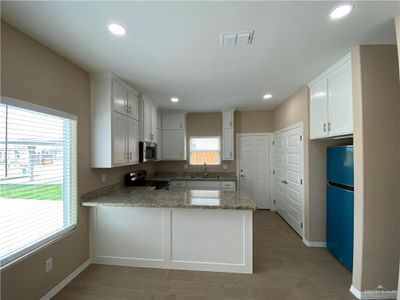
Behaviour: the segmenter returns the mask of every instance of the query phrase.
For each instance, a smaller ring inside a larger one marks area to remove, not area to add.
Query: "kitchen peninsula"
[[[238,191],[196,190],[173,191],[163,190],[140,190],[128,187],[122,188],[118,187],[100,195],[85,198],[81,205],[90,207],[90,221],[91,259],[93,263],[129,266],[210,271],[244,273],[252,273],[252,213],[256,206],[254,202],[246,193]]]

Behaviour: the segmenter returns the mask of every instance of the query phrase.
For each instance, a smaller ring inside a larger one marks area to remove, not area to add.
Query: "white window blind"
[[[219,165],[221,161],[220,146],[220,137],[190,137],[190,165],[201,165],[205,163],[208,165]]]
[[[19,101],[6,101],[2,100],[0,107],[0,161],[1,165],[0,174],[0,257],[2,266],[39,247],[65,232],[73,229],[76,225],[77,194],[76,177],[76,118],[64,113]]]

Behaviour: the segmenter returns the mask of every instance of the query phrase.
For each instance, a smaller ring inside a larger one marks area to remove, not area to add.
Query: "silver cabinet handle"
[[[242,174],[242,175],[239,176],[241,177],[246,177],[246,176]]]
[[[130,113],[131,113],[132,109],[131,110],[131,106],[128,106],[127,108],[127,112]]]
[[[231,124],[228,126],[232,127],[232,121],[231,120],[229,124]]]
[[[326,123],[324,123],[323,126],[323,132],[326,132]]]
[[[328,122],[328,131],[331,131],[331,122]]]
[[[281,183],[287,184],[289,183],[285,180],[282,180]]]
[[[230,157],[232,157],[232,150],[230,153]]]

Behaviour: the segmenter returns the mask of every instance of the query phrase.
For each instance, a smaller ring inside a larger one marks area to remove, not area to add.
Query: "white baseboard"
[[[303,238],[303,242],[306,246],[311,247],[326,247],[326,242],[312,242],[307,240]]]
[[[397,292],[387,292],[381,291],[383,292],[375,291],[362,292],[357,289],[357,288],[352,285],[351,284],[350,292],[358,299],[396,299],[397,295]]]
[[[50,291],[39,300],[49,300],[52,298],[66,286],[76,277],[83,271],[91,264],[91,260],[89,259],[86,261],[69,275],[57,285]]]

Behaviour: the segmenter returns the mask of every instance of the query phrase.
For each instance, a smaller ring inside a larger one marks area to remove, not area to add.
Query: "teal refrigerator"
[[[344,146],[330,147],[327,150],[327,239],[327,249],[347,268],[352,271],[353,263],[353,248],[354,226],[354,164],[353,145],[348,145]]]

